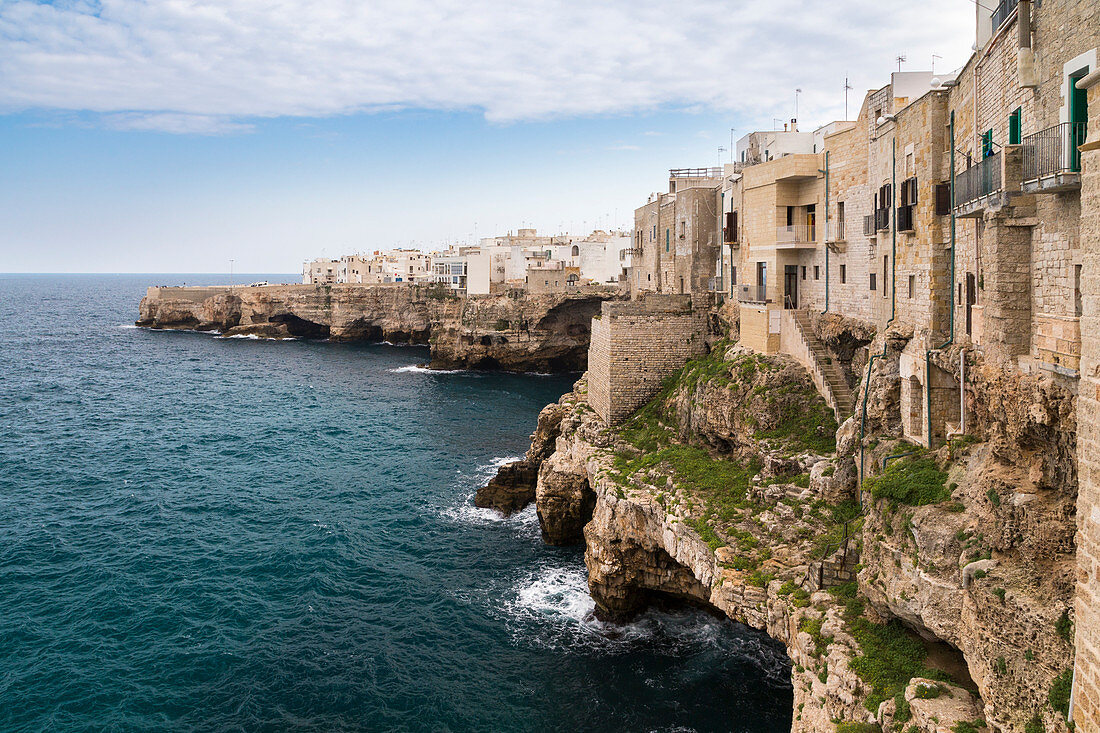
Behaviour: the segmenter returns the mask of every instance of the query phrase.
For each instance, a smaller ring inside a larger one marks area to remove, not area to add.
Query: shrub
[[[915,697],[919,699],[937,699],[948,689],[943,686],[937,684],[935,685],[927,685],[921,684],[916,687]]]
[[[895,708],[894,722],[898,725],[902,725],[910,720],[912,716],[912,712],[910,704],[906,698],[904,692],[899,692],[894,696]]]
[[[1048,695],[1048,701],[1053,709],[1060,712],[1068,719],[1070,696],[1072,686],[1073,674],[1072,668],[1066,668],[1059,676],[1054,679],[1053,683]]]
[[[947,474],[939,469],[932,458],[920,457],[896,462],[887,467],[886,471],[866,482],[867,488],[875,499],[888,499],[895,503],[916,506],[939,503],[951,497],[945,485]]]
[[[1007,674],[1007,664],[1005,658],[1002,656],[997,658],[994,663],[993,667],[994,671],[998,676],[1002,676]]]
[[[786,580],[777,592],[778,595],[790,595],[800,586],[792,580]]]
[[[951,729],[952,733],[980,733],[980,728],[986,727],[984,719],[971,722],[967,721],[958,721]]]
[[[1073,629],[1073,624],[1069,617],[1068,610],[1066,608],[1055,624],[1056,633],[1067,643],[1072,643]]]
[[[1001,503],[1001,498],[997,491],[991,487],[987,492],[987,497],[991,504],[995,508],[1000,507]]]
[[[873,623],[861,617],[850,622],[849,630],[859,645],[861,654],[850,662],[850,667],[871,691],[865,702],[865,706],[874,713],[883,701],[903,692],[909,681],[914,677],[924,677],[944,680],[945,676],[942,672],[926,668],[924,664],[927,652],[922,643],[907,632],[900,622],[895,620],[883,625]]]
[[[992,590],[993,593],[999,598],[1002,603],[1004,603],[1006,596],[1006,589],[999,587]]]

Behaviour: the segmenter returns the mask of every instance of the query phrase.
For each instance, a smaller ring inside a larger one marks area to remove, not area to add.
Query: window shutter
[[[935,215],[950,215],[950,183],[940,183],[935,185]]]

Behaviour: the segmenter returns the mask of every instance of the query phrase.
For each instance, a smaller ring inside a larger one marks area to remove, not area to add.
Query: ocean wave
[[[465,370],[451,370],[431,369],[422,365],[408,365],[389,369],[387,371],[393,373],[414,373],[437,374],[455,374],[464,373]]]
[[[141,327],[134,324],[119,324],[117,327],[121,329],[140,329]]]
[[[232,334],[230,335],[217,335],[213,338],[222,339],[232,339],[274,341],[297,341],[298,339],[294,337],[267,337],[256,334]]]

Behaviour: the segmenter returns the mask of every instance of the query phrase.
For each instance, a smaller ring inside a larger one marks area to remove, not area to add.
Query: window
[[[908,298],[912,299],[914,295],[915,285],[915,275],[908,275]]]
[[[838,202],[837,207],[837,227],[836,240],[845,240],[845,206],[844,202]]]
[[[982,157],[983,159],[991,157],[994,153],[993,147],[993,130],[991,128],[981,135],[981,141]]]
[[[958,285],[957,302],[958,306],[962,304],[962,285],[961,281]]]
[[[814,266],[814,279],[815,281],[820,279],[820,277],[819,266]]]
[[[840,281],[842,284],[846,283],[846,265],[842,264],[840,266]]]
[[[1012,112],[1009,118],[1009,145],[1017,145],[1021,144],[1022,138],[1022,108],[1018,108]]]
[[[579,256],[579,246],[577,245],[573,245],[571,249],[571,256],[575,257]]]
[[[883,256],[883,287],[882,289],[883,297],[887,297],[887,288],[886,284],[888,279],[888,256]]]
[[[679,238],[685,238],[686,234],[686,221],[681,219],[679,230]]]
[[[874,291],[876,290],[876,273],[869,273],[869,290]]]
[[[670,251],[670,230],[666,228],[666,253]]]
[[[737,282],[737,267],[733,266],[735,267],[731,267],[731,284],[736,286]]]
[[[806,281],[807,277],[807,267],[805,266],[801,266],[801,279]]]

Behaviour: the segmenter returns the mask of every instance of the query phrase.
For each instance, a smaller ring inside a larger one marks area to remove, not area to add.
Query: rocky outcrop
[[[531,438],[531,444],[523,459],[503,465],[486,486],[479,489],[475,495],[475,506],[495,509],[507,515],[524,508],[534,500],[539,469],[544,461],[553,453],[556,440],[561,431],[561,423],[567,408],[562,404],[551,404],[542,409],[539,415],[536,429]]]
[[[140,303],[138,325],[152,328],[218,331],[227,336],[254,335],[269,338],[320,338],[338,341],[382,341],[430,344],[432,368],[554,372],[583,370],[586,364],[591,319],[604,300],[623,296],[613,288],[588,288],[569,293],[528,296],[523,293],[461,297],[440,286],[397,285],[293,285],[223,288],[151,288]]]
[[[784,358],[752,356],[726,347],[688,365],[662,394],[623,425],[612,430],[587,406],[584,380],[556,406],[563,411],[554,451],[539,467],[535,498],[545,538],[552,543],[584,542],[590,590],[602,618],[623,621],[655,601],[674,599],[696,603],[765,632],[785,645],[792,663],[793,731],[834,731],[838,720],[880,726],[886,732],[973,730],[1065,732],[1062,709],[1073,653],[1071,642],[1075,516],[1074,396],[1049,377],[1007,372],[969,355],[966,388],[970,436],[930,453],[900,441],[899,357],[914,334],[897,325],[874,342],[863,435],[856,417],[837,429],[836,449],[790,416],[809,413],[816,397],[804,372]],[[907,471],[931,465],[943,482],[928,495],[906,495],[928,477],[909,480]],[[856,504],[856,461],[862,451],[869,481]],[[892,461],[899,484],[878,482],[886,457],[915,453]],[[951,349],[933,355],[935,364],[950,374],[959,354]]]

